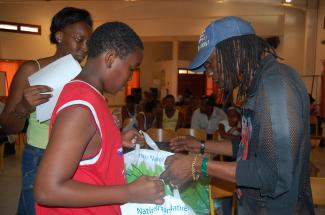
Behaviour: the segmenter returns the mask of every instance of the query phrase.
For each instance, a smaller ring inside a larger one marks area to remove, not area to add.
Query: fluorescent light
[[[17,25],[5,24],[0,24],[0,29],[9,30],[18,30],[18,26]]]
[[[285,0],[285,3],[291,3],[293,1],[291,0]]]
[[[188,70],[184,69],[179,69],[178,72],[180,74],[187,74],[188,72]]]
[[[24,26],[20,26],[20,29],[21,31],[30,32],[38,33],[39,31],[40,30],[36,27]]]

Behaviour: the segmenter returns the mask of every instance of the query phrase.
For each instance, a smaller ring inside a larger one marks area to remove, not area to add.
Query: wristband
[[[197,154],[194,158],[194,159],[192,163],[192,173],[193,181],[197,181],[199,178],[199,174],[196,172],[195,167],[198,155]]]
[[[206,143],[202,142],[200,144],[200,153],[202,156],[205,152],[205,144]]]
[[[201,166],[201,174],[204,176],[209,176],[207,174],[207,170],[208,158],[206,157],[204,158],[203,158]]]

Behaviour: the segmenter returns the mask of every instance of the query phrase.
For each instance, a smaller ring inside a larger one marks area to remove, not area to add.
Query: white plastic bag
[[[155,150],[141,149],[137,146],[135,150],[128,153],[124,155],[124,160],[128,181],[129,183],[133,181],[142,175],[153,176],[159,176],[165,169],[164,164],[167,157],[174,154],[166,151],[159,150],[158,146],[152,140],[149,135],[143,132],[146,141],[149,146]],[[122,214],[125,215],[149,214],[152,215],[195,215],[195,212],[187,205],[181,200],[178,189],[173,190],[171,186],[165,183],[165,190],[164,205],[148,204],[128,203],[121,206]]]

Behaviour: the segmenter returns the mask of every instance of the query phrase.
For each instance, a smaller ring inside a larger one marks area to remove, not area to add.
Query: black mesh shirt
[[[309,177],[310,132],[309,125],[309,100],[308,95],[303,83],[295,71],[291,68],[283,64],[278,63],[272,55],[268,55],[261,63],[252,82],[249,92],[247,101],[243,109],[242,132],[242,137],[240,145],[233,143],[237,158],[236,180],[238,188],[242,191],[243,195],[238,202],[238,207],[239,215],[305,215],[314,214]]]

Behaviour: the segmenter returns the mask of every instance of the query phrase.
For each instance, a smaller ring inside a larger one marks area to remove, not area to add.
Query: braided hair
[[[276,57],[277,57],[274,49],[263,39],[259,37],[254,34],[244,35],[230,38],[223,41],[217,44],[215,49],[217,56],[218,65],[217,74],[218,78],[221,78],[224,83],[224,98],[226,103],[230,95],[235,87],[239,86],[237,98],[241,101],[246,101],[247,92],[250,86],[252,78],[254,77],[256,69],[258,68],[264,53],[269,53]],[[242,77],[240,81],[238,77]]]

